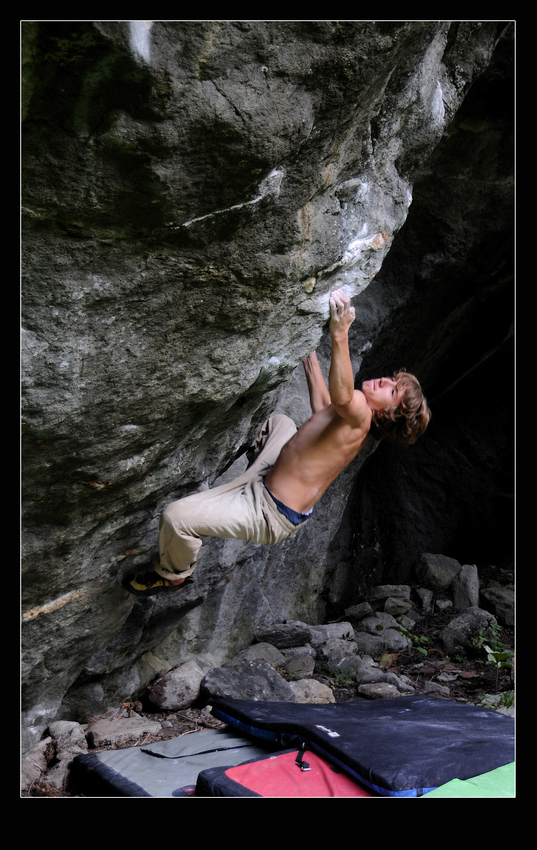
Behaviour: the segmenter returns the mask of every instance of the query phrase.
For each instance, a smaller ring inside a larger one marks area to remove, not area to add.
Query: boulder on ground
[[[204,698],[208,701],[225,698],[247,699],[254,700],[295,702],[295,696],[291,687],[283,678],[269,663],[259,660],[254,661],[243,661],[236,664],[228,663],[208,671],[201,684],[201,692]]]

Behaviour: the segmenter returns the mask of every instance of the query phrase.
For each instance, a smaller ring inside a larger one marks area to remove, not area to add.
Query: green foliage
[[[478,649],[485,648],[485,642],[489,643],[493,643],[493,651],[501,652],[504,648],[500,638],[501,638],[501,627],[496,623],[495,623],[483,629],[481,629],[477,635],[472,638],[472,645]]]
[[[496,689],[498,686],[498,677],[501,668],[511,668],[511,660],[514,656],[513,652],[508,650],[494,651],[488,646],[486,644],[483,648],[487,654],[487,660],[495,666],[496,670]]]
[[[487,652],[487,661],[495,665],[498,669],[504,667],[511,667],[511,660],[515,654],[509,650],[498,651],[492,649],[486,645],[482,648]]]
[[[477,636],[471,640],[475,648],[483,651],[485,655],[484,661],[494,665],[496,672],[496,688],[498,685],[498,679],[499,673],[502,668],[511,668],[514,654],[511,650],[506,649],[501,639],[501,627],[496,623],[479,632]]]
[[[514,691],[510,690],[497,695],[485,695],[482,700],[482,704],[486,707],[496,710],[499,708],[508,708],[514,705],[515,699]]]
[[[330,683],[332,687],[341,687],[350,686],[356,684],[355,674],[350,673],[346,673],[342,670],[338,668],[330,669],[328,663],[323,661],[317,661],[315,665],[315,672],[319,675],[324,675],[330,679]]]
[[[410,640],[412,644],[412,648],[414,649],[424,656],[428,656],[428,650],[434,642],[433,639],[427,636],[417,636],[400,627],[390,627],[395,631],[399,632]]]
[[[356,684],[356,679],[355,675],[347,673],[337,668],[331,671],[331,677],[334,682],[335,687],[342,687],[340,688],[351,686]]]

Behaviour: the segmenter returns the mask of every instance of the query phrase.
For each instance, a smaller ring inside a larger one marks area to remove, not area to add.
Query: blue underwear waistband
[[[313,513],[313,508],[306,513],[300,513],[292,509],[280,501],[275,497],[267,486],[265,482],[263,482],[266,489],[275,503],[279,511],[294,525],[299,525],[308,519]]]

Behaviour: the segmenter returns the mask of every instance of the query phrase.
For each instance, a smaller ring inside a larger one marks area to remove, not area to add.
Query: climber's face
[[[374,379],[363,382],[361,389],[366,398],[367,403],[371,410],[379,411],[383,409],[397,407],[400,402],[402,394],[397,385],[397,381],[393,378],[384,378]]]

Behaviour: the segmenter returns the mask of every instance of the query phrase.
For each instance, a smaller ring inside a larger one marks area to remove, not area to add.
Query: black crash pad
[[[493,710],[432,697],[411,695],[396,698],[323,705],[222,699],[214,703],[211,714],[239,732],[280,750],[304,745],[372,790],[384,796],[420,796],[456,778],[463,780],[482,774],[514,761],[514,720]]]

